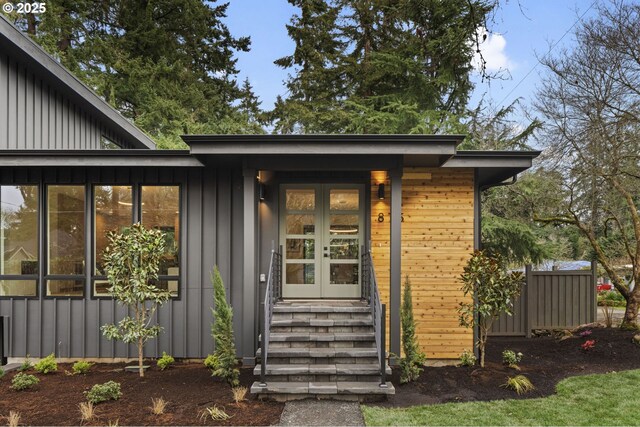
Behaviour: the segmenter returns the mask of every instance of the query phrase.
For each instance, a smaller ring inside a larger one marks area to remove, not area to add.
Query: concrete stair
[[[372,397],[381,397],[396,393],[393,385],[387,381],[382,388],[377,355],[374,329],[369,307],[361,301],[342,301],[315,300],[311,301],[288,301],[277,303],[274,307],[270,332],[269,351],[266,370],[266,387],[256,380],[250,390],[260,396],[277,400],[287,400],[305,398],[327,398],[351,400],[366,400]],[[254,369],[254,374],[259,378],[262,367],[258,364]],[[261,360],[262,350],[258,349],[257,356]],[[391,369],[387,366],[385,371],[390,377]]]

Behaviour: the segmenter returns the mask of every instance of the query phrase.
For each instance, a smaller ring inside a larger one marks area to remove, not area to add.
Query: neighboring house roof
[[[4,253],[4,257],[6,261],[9,261],[14,259],[18,254],[22,254],[23,258],[20,259],[23,260],[31,260],[35,259],[32,254],[31,254],[23,248],[25,247],[20,246],[12,249],[6,250]]]
[[[39,46],[7,20],[4,16],[0,15],[0,53],[8,54],[17,58],[45,81],[64,92],[66,96],[80,107],[121,135],[136,148],[151,149],[155,148],[154,141],[112,107]]]

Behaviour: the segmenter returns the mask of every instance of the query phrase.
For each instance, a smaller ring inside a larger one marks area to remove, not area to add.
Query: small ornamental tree
[[[212,310],[214,321],[212,325],[212,334],[215,345],[215,351],[212,358],[212,371],[213,375],[218,376],[226,380],[231,386],[235,386],[239,385],[239,371],[237,367],[237,363],[232,322],[233,322],[233,314],[232,309],[227,301],[224,285],[219,271],[216,265],[210,279],[213,283],[214,301],[214,307]]]
[[[420,351],[418,341],[416,335],[416,323],[413,315],[412,296],[411,286],[408,275],[406,277],[403,292],[403,299],[401,309],[402,342],[404,355],[400,362],[401,373],[400,382],[404,383],[415,381],[423,370],[423,366],[426,361],[426,355]]]
[[[154,314],[157,308],[171,298],[170,292],[159,288],[155,285],[158,275],[160,260],[165,250],[165,235],[158,229],[146,229],[141,223],[137,223],[119,233],[108,233],[109,244],[103,254],[105,269],[110,286],[109,292],[119,303],[128,307],[129,312],[133,312],[133,316],[126,316],[116,324],[103,325],[101,329],[107,338],[121,340],[125,343],[133,343],[137,344],[139,373],[140,377],[144,377],[143,360],[143,347],[148,340],[157,336],[162,329],[159,325],[152,324]]]
[[[524,278],[521,272],[507,272],[502,257],[496,254],[490,255],[484,251],[475,251],[472,255],[464,269],[461,279],[463,284],[462,289],[465,297],[469,297],[470,302],[461,302],[458,309],[460,325],[467,327],[478,327],[478,340],[476,344],[480,353],[480,366],[485,367],[485,349],[489,331],[496,318],[503,313],[512,315],[513,299],[519,295]]]

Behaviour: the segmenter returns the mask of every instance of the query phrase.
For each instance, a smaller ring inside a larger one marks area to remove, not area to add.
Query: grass
[[[451,403],[426,406],[418,406],[402,409],[391,409],[363,406],[363,413],[367,425],[510,425],[637,425],[640,418],[640,394],[637,389],[640,382],[640,369],[623,372],[573,377],[561,381],[557,386],[557,394],[549,397],[524,400],[504,400],[485,402]]]

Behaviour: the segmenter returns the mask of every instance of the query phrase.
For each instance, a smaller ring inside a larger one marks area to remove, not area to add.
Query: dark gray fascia
[[[0,167],[121,167],[204,167],[202,163],[185,150],[140,150],[133,149],[129,150],[68,150],[64,151],[54,150],[12,151],[0,151]]]
[[[143,132],[124,117],[77,78],[69,71],[0,14],[0,52],[12,54],[40,76],[48,83],[56,88],[60,88],[66,96],[80,107],[84,109],[97,119],[109,126],[128,141],[139,148],[148,149],[155,149],[155,143]]]

